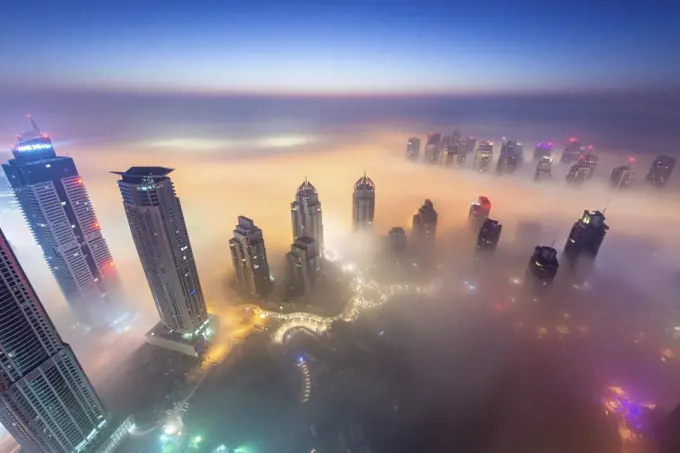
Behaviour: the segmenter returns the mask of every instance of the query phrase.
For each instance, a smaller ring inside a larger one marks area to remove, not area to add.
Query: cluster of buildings
[[[477,147],[477,139],[473,137],[462,138],[457,130],[449,136],[444,136],[440,133],[428,133],[421,158],[421,138],[409,136],[406,148],[406,158],[415,161],[422,160],[429,164],[460,167],[464,166],[468,155],[473,154],[472,169],[481,172],[490,172],[494,159],[494,143],[489,141],[480,141]],[[568,140],[558,162],[570,166],[565,179],[569,185],[579,185],[591,178],[597,166],[599,158],[595,153],[592,145],[584,146],[574,137]],[[496,162],[496,174],[511,174],[524,164],[524,148],[521,142],[503,138],[498,158]],[[552,165],[555,159],[553,142],[538,143],[534,149],[532,161],[535,166],[534,180],[538,181],[552,178]],[[660,155],[655,160],[645,178],[648,183],[655,187],[662,187],[667,184],[675,165],[675,158],[665,155]],[[630,186],[633,181],[633,158],[627,165],[617,167],[611,172],[610,185],[614,190]]]
[[[5,236],[0,231],[0,314],[0,421],[27,453],[113,452],[125,436],[132,423],[130,419],[121,420],[106,411],[68,344],[63,342],[24,273]],[[51,140],[31,119],[32,130],[19,136],[12,150],[13,158],[2,166],[18,203],[56,281],[80,325],[93,330],[105,329],[125,314],[125,297],[112,255],[105,240],[84,183],[71,157],[57,155]],[[147,333],[148,342],[196,356],[206,345],[210,322],[180,202],[170,178],[171,169],[159,167],[132,167],[124,172],[113,172],[121,177],[118,183],[131,232],[160,318],[159,323]]]
[[[322,206],[317,189],[307,178],[297,189],[294,200],[291,204],[292,243],[290,252],[286,253],[286,275],[287,295],[293,299],[307,296],[312,293],[320,278],[324,251]],[[263,233],[250,218],[240,216],[230,244],[237,288],[242,295],[256,299],[266,298],[272,290],[273,280],[270,272]],[[375,211],[375,183],[365,174],[354,184],[353,201],[353,226],[355,230],[363,230],[372,228]]]

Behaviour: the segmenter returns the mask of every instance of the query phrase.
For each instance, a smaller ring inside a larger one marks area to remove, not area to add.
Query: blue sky
[[[0,87],[113,91],[225,93],[242,92],[287,93],[469,93],[529,91],[575,91],[628,88],[653,89],[669,88],[680,81],[680,30],[673,18],[680,14],[678,5],[649,2],[629,6],[624,2],[600,2],[599,6],[577,1],[454,2],[356,1],[334,3],[321,1],[253,2],[128,1],[67,3],[39,0],[3,6],[3,25],[0,30]]]

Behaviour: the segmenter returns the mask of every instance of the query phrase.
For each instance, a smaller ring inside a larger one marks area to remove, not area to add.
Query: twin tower
[[[294,200],[291,204],[291,222],[294,241],[289,252],[286,256],[286,280],[293,296],[301,296],[312,291],[318,278],[320,270],[320,259],[324,251],[324,236],[321,204],[318,192],[311,182],[306,179],[298,188]],[[265,297],[271,289],[271,280],[262,231],[257,227],[251,219],[241,216],[230,243],[237,286],[240,292],[251,297]],[[372,228],[375,208],[375,183],[364,174],[355,184],[353,195],[353,226],[355,230]]]

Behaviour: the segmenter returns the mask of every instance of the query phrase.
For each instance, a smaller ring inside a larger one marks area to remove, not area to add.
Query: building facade
[[[364,174],[354,185],[353,200],[353,226],[355,230],[366,229],[372,229],[375,211],[375,185],[371,179]]]
[[[676,159],[670,156],[661,155],[656,158],[651,167],[649,172],[646,177],[647,182],[654,186],[659,187],[665,186],[670,178],[676,163]]]
[[[609,185],[612,189],[616,190],[625,188],[629,187],[632,183],[634,174],[631,165],[622,165],[614,168],[610,177]]]
[[[310,293],[314,288],[319,278],[320,269],[318,245],[313,238],[303,236],[296,239],[291,247],[291,251],[286,255],[287,267],[287,280],[293,293],[297,296],[302,296]]]
[[[527,276],[529,280],[544,286],[546,286],[552,283],[557,273],[559,265],[557,257],[557,252],[554,248],[546,246],[536,246],[528,264],[527,272]]]
[[[564,164],[571,164],[577,161],[582,153],[581,143],[575,138],[571,137],[568,141],[561,155],[560,162]]]
[[[64,296],[79,322],[89,326],[102,327],[114,320],[117,315],[122,291],[120,282],[111,253],[103,235],[83,180],[78,171],[72,158],[57,155],[49,137],[41,132],[33,122],[34,130],[20,136],[17,144],[12,147],[13,158],[2,165],[32,234],[42,250],[50,270]]]
[[[417,137],[409,137],[407,142],[406,153],[406,157],[414,161],[419,159],[420,155],[421,139]]]
[[[17,260],[4,235],[0,229],[0,336],[0,421],[26,453],[64,453],[92,451],[102,440],[102,433],[110,419],[69,345],[63,342]]]
[[[486,141],[481,141],[475,153],[473,164],[473,168],[479,172],[483,172],[488,171],[491,165],[493,158],[493,143]]]
[[[478,234],[476,246],[477,250],[495,250],[499,242],[502,230],[502,225],[498,221],[486,218],[483,222]]]
[[[299,237],[308,237],[314,239],[316,242],[319,254],[323,253],[323,231],[322,208],[317,191],[313,185],[306,179],[299,187],[296,193],[295,200],[291,204],[291,214],[293,237],[294,242]]]
[[[271,279],[264,238],[261,229],[257,227],[251,219],[239,215],[237,225],[233,233],[234,237],[229,242],[236,279],[236,283],[240,292],[249,296],[260,298],[268,295],[271,289]]]
[[[173,169],[161,167],[132,167],[124,172],[112,172],[121,177],[118,184],[123,200],[123,204],[133,239],[162,324],[171,331],[183,334],[193,334],[207,324],[208,316],[206,306],[184,217],[179,199],[169,175]]]
[[[564,248],[564,254],[572,258],[576,258],[583,255],[593,258],[598,254],[607,232],[609,228],[606,224],[604,215],[601,211],[590,212],[586,210],[581,218],[574,223]]]

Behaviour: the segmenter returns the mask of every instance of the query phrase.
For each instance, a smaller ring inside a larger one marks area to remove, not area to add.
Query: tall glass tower
[[[371,179],[364,174],[355,184],[353,195],[353,226],[355,230],[368,228],[372,228],[375,210],[375,185]]]
[[[115,303],[121,292],[120,281],[108,246],[102,234],[100,225],[85,187],[72,158],[57,155],[49,137],[41,132],[31,118],[33,129],[19,137],[18,143],[12,147],[13,157],[3,167],[28,224],[45,257],[49,267],[68,303],[79,321],[90,326],[101,327],[114,319],[116,311]]]
[[[118,182],[131,232],[137,250],[162,323],[171,333],[195,335],[208,324],[208,314],[180,201],[176,195],[174,186],[168,175],[174,170],[162,167],[132,167],[125,172],[111,172],[122,177]]]
[[[237,225],[233,232],[234,236],[229,242],[236,279],[237,288],[244,294],[254,297],[263,297],[268,294],[272,286],[264,239],[262,230],[256,226],[252,220],[243,216],[239,216]]]
[[[4,233],[0,230],[0,324],[0,421],[26,453],[66,453],[91,451],[102,439],[101,432],[109,422],[109,417],[69,345],[63,342],[28,280],[9,245]]]
[[[302,237],[309,237],[315,240],[317,245],[319,256],[323,251],[323,234],[322,211],[321,203],[319,200],[318,193],[314,186],[306,179],[299,187],[296,193],[295,201],[291,202],[291,214],[293,233],[293,240]]]

